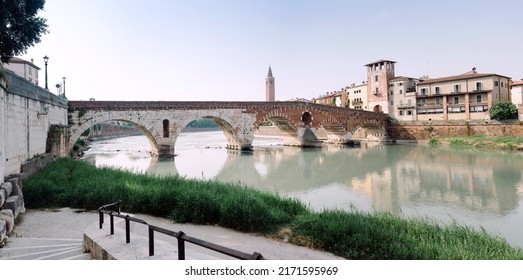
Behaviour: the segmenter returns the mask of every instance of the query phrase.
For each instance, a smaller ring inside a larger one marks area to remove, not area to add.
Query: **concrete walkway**
[[[98,229],[98,214],[94,212],[83,212],[68,208],[53,210],[29,210],[23,215],[21,223],[17,225],[5,248],[0,248],[0,259],[90,259],[90,255],[77,250],[73,251],[74,246],[78,246],[78,242],[83,242],[84,233],[99,240],[103,240],[101,244],[119,252],[120,248],[132,246],[132,254],[128,253],[121,254],[121,259],[176,259],[176,239],[159,233],[155,233],[155,257],[148,257],[146,240],[147,232],[147,227],[139,224],[133,224],[132,229],[131,245],[125,243],[125,239],[123,231],[123,222],[117,223],[115,235],[109,235],[109,219],[107,215],[103,229]],[[175,231],[182,231],[190,236],[247,253],[260,252],[266,259],[279,260],[305,260],[342,259],[328,253],[293,245],[251,234],[242,233],[219,227],[187,224],[175,224],[168,220],[145,215],[135,215],[151,224]],[[190,244],[186,247],[187,259],[228,259],[230,258]],[[72,253],[47,258],[27,249],[33,247],[41,247],[55,256],[61,251],[53,251],[61,248]],[[53,242],[46,246],[46,241]]]

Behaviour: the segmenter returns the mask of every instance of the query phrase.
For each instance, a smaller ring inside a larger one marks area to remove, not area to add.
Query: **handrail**
[[[256,252],[250,254],[216,244],[203,240],[186,235],[185,233],[181,231],[177,232],[162,228],[148,223],[144,220],[126,215],[121,215],[120,210],[121,200],[113,203],[104,205],[98,208],[99,216],[99,228],[102,229],[104,221],[104,214],[108,214],[110,217],[110,234],[114,236],[114,217],[125,219],[126,244],[130,243],[130,221],[146,225],[148,226],[149,256],[154,256],[154,232],[158,232],[170,236],[177,238],[178,252],[178,260],[185,260],[185,241],[207,249],[241,260],[264,260],[264,257],[260,253]],[[113,211],[108,209],[115,209]]]

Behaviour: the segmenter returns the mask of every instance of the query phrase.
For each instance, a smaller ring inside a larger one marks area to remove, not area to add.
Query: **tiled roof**
[[[508,78],[510,77],[508,77],[496,74],[488,73],[468,73],[460,75],[444,77],[440,78],[429,79],[423,80],[418,83],[418,85],[437,83],[451,81],[467,79],[478,78],[486,77],[491,76],[496,76]]]
[[[27,64],[38,70],[40,70],[40,68],[31,62],[25,60],[17,57],[13,57],[9,60],[8,64],[12,63],[19,64]]]
[[[364,65],[366,66],[370,66],[375,64],[379,64],[383,62],[387,62],[396,63],[395,61],[387,60],[382,60],[384,59],[381,60]]]
[[[400,81],[413,80],[420,80],[416,78],[407,77],[403,76],[398,76],[394,77],[391,81],[390,79],[390,82]]]
[[[510,85],[513,86],[523,86],[523,80],[518,80],[520,81],[512,81],[514,82]]]

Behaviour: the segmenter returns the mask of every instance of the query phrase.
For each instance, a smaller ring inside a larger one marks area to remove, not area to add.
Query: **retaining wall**
[[[55,157],[66,155],[68,139],[67,99],[57,96],[17,75],[13,72],[3,68],[0,62],[0,197],[0,204],[3,208],[0,212],[0,243],[12,229],[12,223],[18,214],[25,211],[22,192],[22,179],[49,162]]]

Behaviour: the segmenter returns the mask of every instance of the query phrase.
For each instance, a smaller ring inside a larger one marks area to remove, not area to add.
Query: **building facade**
[[[35,85],[39,85],[38,72],[41,69],[33,63],[33,59],[31,62],[16,57],[12,57],[7,64],[4,64],[4,68],[12,71],[16,74],[24,78]]]
[[[511,99],[512,103],[519,107],[522,106],[523,106],[523,80],[518,80],[520,81],[513,81],[513,82],[510,87],[511,87]]]
[[[268,74],[266,78],[266,100],[267,102],[271,101],[275,101],[275,79],[273,76],[271,67],[269,66]]]
[[[400,76],[392,79],[389,83],[389,116],[395,119],[402,121],[412,121],[416,120],[416,87],[420,80],[418,79],[407,77]]]
[[[353,109],[366,110],[368,110],[368,101],[367,82],[363,82],[363,83],[359,85],[353,84],[350,86],[346,87],[347,99],[346,107]]]
[[[496,74],[479,74],[475,70],[461,75],[432,79],[423,80],[418,83],[416,96],[417,120],[473,120],[490,119],[488,112],[494,102],[500,100],[510,100],[510,93],[509,84],[510,78]]]

